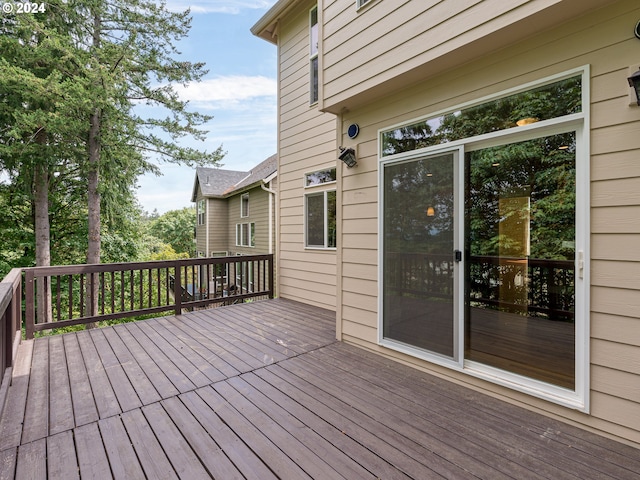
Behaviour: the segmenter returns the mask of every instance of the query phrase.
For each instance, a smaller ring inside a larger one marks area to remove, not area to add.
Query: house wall
[[[423,0],[418,2],[409,0],[373,0],[357,10],[355,0],[326,0],[319,3],[324,5],[322,23],[323,30],[321,50],[322,60],[323,93],[321,97],[321,109],[338,114],[346,108],[351,109],[361,106],[386,95],[389,91],[420,81],[436,72],[462,65],[503,45],[526,38],[536,32],[574,17],[576,13],[606,4],[612,0]]]
[[[222,199],[206,198],[205,201],[206,217],[204,225],[198,225],[196,216],[196,253],[202,252],[205,256],[209,256],[211,252],[226,251],[228,248],[226,231],[221,231],[219,227],[220,223],[227,225],[227,216],[226,200]],[[196,215],[198,202],[203,198],[202,193],[198,188],[196,200]]]
[[[508,43],[498,52],[487,55],[482,47],[476,59],[461,67],[431,73],[429,80],[401,89],[388,90],[386,98],[346,112],[340,117],[341,143],[358,149],[358,167],[341,172],[342,197],[339,248],[339,286],[338,299],[339,329],[342,339],[485,392],[640,446],[640,250],[640,143],[640,107],[630,105],[626,78],[640,66],[640,42],[632,33],[640,14],[638,0],[623,0],[519,42]],[[591,410],[589,415],[525,395],[379,346],[377,342],[378,310],[378,169],[377,130],[588,64],[591,70],[591,239],[590,337]],[[327,2],[327,57],[337,55],[340,39],[347,44],[340,49],[343,60],[330,62],[336,71],[348,60],[354,69],[348,73],[353,86],[368,81],[367,76],[405,67],[399,64],[402,50],[373,59],[373,53],[382,43],[397,44],[394,28],[417,31],[425,28],[415,23],[395,25],[390,18],[397,2],[374,1],[367,12],[381,23],[377,30],[391,32],[381,40],[365,45],[358,44],[358,32],[365,27],[356,22],[353,26],[355,44],[339,33],[339,26],[329,26],[334,19],[348,14],[339,9],[352,1]],[[286,154],[282,159],[283,183],[290,188],[283,190],[283,253],[288,271],[311,270],[299,249],[300,190],[293,187],[302,170],[291,148],[291,136],[285,128],[282,140]],[[325,149],[323,142],[311,144],[305,139],[330,137],[322,125],[309,124],[307,130],[295,130],[309,150]],[[500,5],[542,5],[546,2],[519,2],[456,2],[462,5],[476,4],[498,15]],[[331,85],[340,75],[325,69],[326,95],[349,95],[354,93]],[[402,2],[406,21],[408,3],[425,25],[427,6],[438,2],[422,2]],[[360,135],[353,141],[344,132],[350,123],[359,123]],[[303,42],[303,32],[289,28],[285,32]],[[306,169],[314,161],[298,154]],[[366,53],[351,56],[362,47]],[[458,13],[469,22],[468,12]],[[470,12],[484,13],[471,7]],[[363,70],[368,61],[369,72]]]
[[[227,199],[228,225],[226,232],[226,239],[228,246],[227,250],[234,254],[239,253],[249,255],[255,255],[269,253],[269,229],[268,224],[269,214],[268,203],[270,194],[259,187],[232,196]],[[255,247],[236,246],[236,225],[239,223],[255,223]],[[241,217],[241,196],[246,193],[249,195],[249,216],[245,217]]]
[[[319,112],[317,106],[309,106],[309,11],[316,2],[301,2],[279,26],[278,47],[279,69],[279,149],[278,181],[279,185],[278,264],[278,295],[326,308],[336,309],[336,250],[316,250],[304,249],[304,174],[315,170],[319,167],[335,166],[337,154],[336,137],[336,120],[334,115]]]

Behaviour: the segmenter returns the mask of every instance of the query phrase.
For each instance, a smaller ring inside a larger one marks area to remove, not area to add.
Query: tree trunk
[[[90,120],[91,122],[89,136],[89,157],[88,186],[88,239],[87,264],[93,264],[100,263],[101,249],[101,229],[100,208],[99,175],[100,151],[100,141],[99,137],[101,117],[100,109],[96,109]],[[91,316],[97,315],[98,311],[98,276],[90,273],[87,284],[87,314]],[[86,325],[87,330],[96,326],[93,322]]]
[[[34,175],[34,207],[35,219],[34,223],[36,250],[36,266],[50,266],[51,259],[50,252],[50,232],[48,199],[49,193],[49,174],[47,165],[40,163],[36,165]],[[52,318],[51,303],[51,293],[49,281],[49,277],[39,277],[36,281],[37,303],[37,322],[40,323],[50,322]],[[39,134],[36,134],[36,141],[40,142]]]
[[[88,239],[87,264],[93,264],[100,263],[101,249],[101,200],[99,190],[99,177],[101,146],[100,134],[102,115],[101,109],[97,106],[90,118],[90,126],[88,142],[88,160],[89,164],[87,181],[88,185]],[[87,284],[87,315],[96,316],[98,312],[98,276],[90,273]],[[100,46],[101,28],[101,17],[95,13],[94,18],[93,45],[96,49]],[[97,325],[93,322],[85,325],[87,329],[93,328]]]

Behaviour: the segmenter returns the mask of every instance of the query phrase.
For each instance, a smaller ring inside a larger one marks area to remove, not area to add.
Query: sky
[[[253,35],[249,30],[277,0],[167,0],[167,7],[175,12],[191,8],[192,26],[189,36],[177,44],[182,60],[205,62],[208,72],[200,83],[190,85],[186,88],[175,88],[182,100],[189,100],[190,110],[215,117],[202,128],[208,132],[206,141],[183,141],[184,145],[211,152],[221,145],[226,154],[221,163],[223,169],[247,171],[276,152],[277,116],[276,102],[277,86],[277,47]],[[195,168],[167,163],[158,163],[163,176],[145,175],[138,180],[137,198],[143,209],[151,214],[155,209],[160,214],[192,205],[191,198],[195,176]]]

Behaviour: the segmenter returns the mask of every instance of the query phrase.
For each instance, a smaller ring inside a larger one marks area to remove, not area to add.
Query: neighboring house
[[[254,255],[274,253],[277,174],[277,158],[274,154],[248,172],[202,167],[197,167],[191,201],[196,203],[196,251],[198,257],[215,256]]]
[[[337,338],[528,408],[640,446],[640,162],[640,110],[626,80],[640,67],[639,3],[635,0],[441,0],[336,0],[329,2],[279,0],[251,31],[279,47],[279,140],[278,295],[336,310]],[[353,149],[358,164],[350,169],[338,159],[340,147]]]

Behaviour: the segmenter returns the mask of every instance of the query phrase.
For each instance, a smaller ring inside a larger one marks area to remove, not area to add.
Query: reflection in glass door
[[[455,352],[454,281],[454,176],[457,153],[448,153],[384,166],[383,229],[383,334],[385,338],[452,358]]]
[[[465,233],[466,239],[465,298],[465,359],[569,389],[575,389],[575,256],[576,140],[575,133],[566,133],[474,151],[466,154]]]

